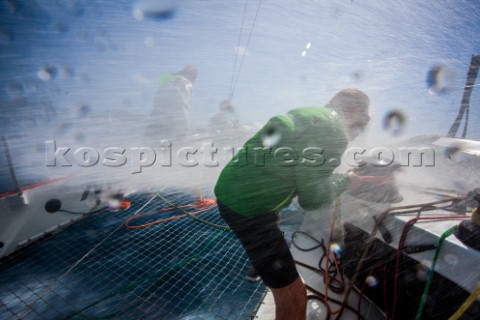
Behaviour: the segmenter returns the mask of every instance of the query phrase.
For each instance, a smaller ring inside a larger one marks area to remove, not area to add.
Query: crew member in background
[[[197,77],[198,71],[193,65],[187,65],[180,71],[174,74],[161,75],[161,86],[155,95],[153,109],[146,130],[147,139],[154,141],[158,143],[163,140],[167,140],[171,141],[173,145],[177,145],[185,140],[188,134],[189,118],[189,112],[192,94],[193,85]]]
[[[239,127],[239,121],[238,116],[233,105],[230,100],[223,100],[219,106],[219,112],[210,118],[209,124],[209,128],[210,132],[213,136],[226,135],[231,135],[232,131],[233,130]]]
[[[158,145],[163,140],[169,140],[175,149],[183,148],[187,138],[189,127],[189,112],[192,94],[193,85],[197,77],[198,71],[193,65],[186,65],[182,70],[174,74],[165,74],[161,76],[161,86],[157,92],[154,101],[154,105],[146,130],[146,140]],[[216,201],[212,198],[207,198],[203,197],[200,187],[195,187],[195,206],[199,208],[210,205]]]
[[[294,197],[298,197],[298,203],[304,210],[313,210],[331,203],[333,199],[347,188],[359,188],[365,179],[349,171],[346,175],[332,174],[346,148],[349,139],[353,140],[359,135],[369,122],[369,97],[359,89],[346,89],[337,93],[326,107],[304,107],[293,109],[285,115],[281,115],[271,118],[266,125],[244,144],[243,148],[222,171],[215,187],[215,193],[220,214],[239,238],[253,266],[248,275],[256,272],[272,291],[276,307],[276,320],[306,319],[307,294],[304,284],[297,271],[290,251],[277,223],[277,212],[289,205]],[[378,183],[390,183],[379,178]]]

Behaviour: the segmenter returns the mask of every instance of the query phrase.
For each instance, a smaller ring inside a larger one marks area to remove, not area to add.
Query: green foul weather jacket
[[[251,138],[244,145],[222,171],[214,190],[217,199],[225,206],[245,217],[253,217],[267,213],[276,212],[282,208],[287,207],[296,195],[301,207],[306,210],[314,210],[325,204],[329,204],[334,196],[339,194],[346,188],[347,180],[343,175],[331,174],[339,164],[341,156],[345,150],[348,142],[344,128],[337,113],[326,107],[301,107],[292,110],[285,115],[281,115],[271,118],[266,125]]]

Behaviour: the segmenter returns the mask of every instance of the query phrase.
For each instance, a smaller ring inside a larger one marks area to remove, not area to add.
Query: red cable
[[[188,215],[192,215],[207,211],[216,207],[216,203],[211,205],[204,207],[196,211],[194,211],[188,214],[184,214],[160,219],[150,222],[139,225],[130,225],[129,223],[134,220],[142,217],[154,214],[173,210],[183,208],[188,208],[195,207],[195,204],[189,204],[180,206],[164,208],[162,209],[134,216],[131,217],[124,222],[124,226],[128,229],[136,229],[143,228],[168,221],[177,219],[188,216]]]
[[[372,275],[373,270],[374,269],[372,269],[367,276],[364,281],[361,288],[359,297],[357,307],[357,311],[360,316],[361,312],[361,301],[362,301],[364,296],[364,292],[367,282],[367,278]]]
[[[59,181],[68,178],[66,177],[61,177],[59,178],[55,178],[48,180],[40,182],[25,186],[20,188],[22,192],[28,190],[45,185]],[[18,193],[18,190],[12,190],[0,194],[0,198],[6,197],[14,194]]]
[[[387,320],[390,319],[387,300],[387,288],[386,284],[387,280],[387,270],[386,265],[382,265],[381,271],[382,281],[383,290],[384,306],[384,310],[386,317]],[[365,279],[360,291],[359,297],[357,305],[357,312],[360,316],[361,312],[361,301],[363,300],[365,287],[366,287],[368,277],[372,276],[373,270],[373,268],[369,273]]]
[[[335,205],[335,209],[333,213],[330,228],[329,240],[327,246],[325,264],[324,283],[325,281],[325,294],[324,296],[325,304],[327,308],[327,312],[329,316],[336,314],[343,308],[340,308],[334,311],[332,311],[328,302],[329,298],[328,296],[329,286],[328,287],[329,281],[329,269],[328,264],[330,257],[330,249],[333,236],[334,227],[335,227],[337,211],[339,211],[340,201],[338,197]],[[340,282],[344,287],[344,285],[341,273],[335,253],[333,255],[335,267],[337,272],[340,276]]]

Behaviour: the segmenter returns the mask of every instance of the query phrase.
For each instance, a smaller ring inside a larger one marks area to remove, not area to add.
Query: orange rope
[[[328,264],[330,256],[330,252],[332,241],[334,228],[336,223],[337,215],[340,205],[340,200],[338,197],[335,204],[335,208],[333,212],[331,221],[329,238],[326,252],[325,267],[324,279],[325,285],[325,293],[324,297],[325,297],[324,303],[327,308],[327,312],[329,316],[336,314],[340,312],[341,308],[339,308],[333,312],[329,304],[329,299],[328,295],[329,289],[329,268]],[[340,281],[342,285],[344,285],[337,259],[335,253],[333,255],[335,267],[337,271],[340,276]]]
[[[194,215],[203,212],[207,211],[216,207],[216,203],[209,206],[206,206],[196,211],[192,212],[188,214],[183,214],[166,218],[159,219],[154,221],[139,225],[130,225],[129,223],[138,218],[158,213],[170,211],[177,209],[184,208],[190,208],[196,206],[193,204],[186,205],[173,207],[170,207],[142,214],[131,217],[124,222],[124,226],[128,229],[136,229],[143,228],[162,223],[167,221],[174,220],[185,217],[189,215]]]

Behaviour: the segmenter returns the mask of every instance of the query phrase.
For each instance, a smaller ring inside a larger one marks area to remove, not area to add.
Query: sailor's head
[[[363,92],[354,88],[349,88],[340,91],[332,98],[328,104],[329,107],[338,113],[343,122],[350,140],[354,139],[363,132],[370,119],[368,112],[369,110],[369,97]]]
[[[196,67],[192,65],[188,64],[180,71],[176,73],[176,74],[184,77],[189,80],[192,84],[194,83],[197,77],[198,71]]]

